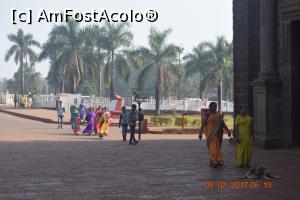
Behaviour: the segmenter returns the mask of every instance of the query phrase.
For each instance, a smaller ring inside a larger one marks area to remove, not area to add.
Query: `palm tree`
[[[229,68],[232,67],[232,43],[229,43],[224,36],[218,36],[215,43],[209,42],[204,43],[207,50],[209,54],[209,65],[213,67],[215,70],[215,76],[218,82],[218,99],[219,111],[222,112],[222,105],[221,107],[222,96],[223,90],[222,92],[223,73],[226,72],[225,68]]]
[[[87,66],[87,68],[88,72],[84,72],[85,76],[89,76],[92,75],[94,79],[98,79],[98,84],[99,90],[97,95],[102,96],[102,69],[104,66],[105,59],[109,58],[108,46],[109,48],[108,40],[105,29],[102,27],[97,26],[99,25],[94,25],[89,27],[88,27],[84,30],[86,38],[85,41],[85,57],[84,61]]]
[[[177,98],[179,101],[181,98],[181,86],[183,79],[183,72],[181,64],[182,64],[182,54],[184,50],[184,48],[180,46],[176,46],[176,50],[178,57],[178,64],[176,68],[176,73],[178,81],[178,85]]]
[[[199,96],[201,100],[202,98],[202,94],[204,89],[205,89],[207,82],[209,78],[212,78],[215,73],[215,72],[214,68],[210,68],[209,65],[209,55],[205,48],[205,44],[201,42],[198,46],[193,48],[192,53],[189,53],[185,56],[184,56],[186,72],[186,77],[189,77],[196,73],[199,73]]]
[[[146,65],[141,71],[138,78],[138,83],[141,88],[146,78],[150,71],[154,68],[156,72],[156,84],[155,88],[156,110],[156,115],[160,115],[160,100],[161,86],[162,80],[168,88],[169,92],[173,85],[173,80],[174,78],[167,67],[173,66],[172,60],[176,58],[176,54],[177,50],[175,45],[171,44],[166,44],[167,38],[171,31],[170,29],[165,30],[160,32],[154,28],[150,28],[150,33],[148,37],[149,43],[150,48],[141,47],[131,53],[138,55],[140,59],[144,59],[144,62]]]
[[[110,82],[110,96],[111,100],[114,97],[115,93],[114,81],[115,75],[115,68],[116,68],[123,78],[127,79],[128,81],[129,75],[128,64],[126,59],[125,56],[125,51],[121,51],[119,50],[123,47],[127,47],[130,45],[133,38],[133,35],[129,29],[129,24],[127,23],[119,23],[117,24],[107,23],[105,24],[105,28],[107,39],[107,48],[109,55],[106,66],[105,67],[105,74],[110,74],[109,76],[105,76],[106,81]]]
[[[54,26],[52,30],[49,35],[49,40],[44,44],[40,59],[44,59],[48,57],[52,59],[54,66],[60,70],[56,71],[58,76],[62,77],[61,81],[62,89],[64,84],[64,79],[68,78],[71,82],[72,89],[72,93],[77,93],[77,87],[83,75],[83,46],[84,36],[83,32],[80,28],[78,23],[73,20],[69,20],[66,24],[58,26]],[[70,77],[66,77],[67,74]]]
[[[9,40],[14,43],[7,52],[5,58],[6,63],[9,60],[11,56],[15,55],[14,60],[17,65],[20,63],[21,75],[21,94],[25,94],[26,90],[25,81],[25,69],[28,64],[28,58],[29,56],[30,66],[32,66],[37,60],[37,55],[31,47],[33,46],[40,47],[40,43],[35,40],[34,40],[32,35],[30,34],[24,34],[23,30],[19,29],[16,35],[12,34],[9,34],[8,37]],[[25,58],[25,62],[24,64],[24,60]]]

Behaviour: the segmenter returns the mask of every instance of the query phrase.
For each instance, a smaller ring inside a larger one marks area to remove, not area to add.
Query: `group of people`
[[[70,107],[71,118],[70,123],[71,121],[71,127],[75,135],[78,135],[81,129],[81,124],[86,124],[86,128],[81,132],[86,135],[98,135],[102,141],[103,137],[108,135],[108,131],[111,123],[112,122],[112,118],[111,114],[106,107],[97,106],[99,107],[90,107],[87,110],[82,101],[78,108],[74,105]],[[120,115],[119,126],[120,128],[122,125],[122,131],[123,141],[127,141],[126,136],[127,138],[128,126],[130,129],[130,135],[129,144],[136,145],[138,142],[135,137],[135,130],[137,121],[142,117],[138,115],[137,107],[134,103],[131,107],[131,111],[126,111],[126,107],[122,107],[122,111]],[[58,129],[63,129],[63,120],[65,113],[65,109],[61,101],[57,101],[57,115],[58,119],[57,121],[58,125]]]
[[[223,115],[217,111],[217,102],[211,102],[209,106],[209,112],[202,116],[201,125],[199,133],[199,139],[202,140],[203,133],[205,133],[206,140],[209,153],[209,165],[213,168],[224,165],[222,150],[223,131],[225,130],[230,138],[231,137],[231,133],[224,121]],[[93,107],[86,109],[82,102],[78,108],[75,107],[71,108],[71,123],[74,134],[78,135],[80,129],[80,125],[86,123],[87,125],[82,134],[93,135],[99,135],[100,140],[107,135],[110,124],[112,120],[111,114],[106,107],[102,107],[100,106],[96,109]],[[235,162],[238,167],[249,167],[252,158],[253,146],[253,118],[248,115],[246,106],[241,106],[239,109],[239,114],[236,116],[234,124],[234,137],[237,144]],[[129,113],[124,106],[122,109],[119,120],[119,128],[122,127],[122,133],[123,141],[127,141],[128,126],[130,129],[130,133],[129,144],[136,145],[138,142],[135,137],[136,124],[140,117],[137,111],[137,106],[133,104]],[[64,113],[65,111],[61,101],[59,101],[57,112],[58,116],[58,128],[62,128],[62,124]]]
[[[86,123],[86,127],[83,131],[82,133],[88,135],[98,135],[101,140],[105,136],[107,136],[109,127],[112,120],[111,113],[106,109],[108,108],[99,106],[96,108],[93,107],[86,109],[82,102],[79,107],[80,108],[76,108],[74,105],[71,109],[71,124],[74,134],[78,135],[78,133],[80,130],[80,125]]]
[[[32,99],[31,95],[25,96],[26,95],[22,95],[15,93],[13,99],[14,97],[14,107],[17,108],[21,108],[30,107],[28,108],[32,107]]]
[[[224,163],[221,149],[223,136],[223,129],[227,132],[228,136],[231,137],[231,133],[223,119],[223,115],[217,112],[217,103],[213,102],[209,104],[209,112],[203,116],[200,130],[199,135],[199,139],[202,140],[203,131],[205,132],[206,140],[209,153],[209,163],[212,168],[216,168],[219,166],[223,166]],[[239,113],[236,117],[234,125],[234,135],[236,140],[237,146],[236,151],[235,162],[238,167],[248,167],[251,161],[253,148],[253,118],[248,115],[246,106],[241,106],[239,109]]]

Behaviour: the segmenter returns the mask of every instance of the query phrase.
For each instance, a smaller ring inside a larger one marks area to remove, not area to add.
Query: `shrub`
[[[171,112],[173,117],[179,116],[178,115],[176,108],[173,108]]]
[[[192,120],[191,125],[194,127],[200,127],[201,120],[200,119],[196,119],[196,118]]]
[[[182,126],[182,116],[179,116],[175,117],[175,125],[178,126]],[[188,123],[189,119],[190,118],[185,116],[183,120],[184,122],[185,127]]]
[[[173,125],[174,121],[173,117],[166,117],[158,116],[154,116],[150,118],[150,122],[153,122],[155,126],[162,126],[169,125]]]

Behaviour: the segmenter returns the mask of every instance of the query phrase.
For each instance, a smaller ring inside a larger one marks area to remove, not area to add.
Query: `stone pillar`
[[[254,132],[256,140],[255,143],[259,146],[266,148],[277,148],[282,146],[283,142],[281,133],[280,116],[281,112],[280,105],[280,81],[278,75],[276,64],[277,64],[276,51],[276,0],[260,0],[260,70],[258,78],[253,82],[254,104]]]

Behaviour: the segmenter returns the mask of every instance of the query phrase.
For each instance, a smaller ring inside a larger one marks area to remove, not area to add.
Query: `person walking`
[[[18,99],[18,94],[16,92],[14,95],[14,107],[16,108],[17,107]]]
[[[21,100],[21,107],[24,108],[25,108],[26,102],[27,100],[25,95],[22,95]]]
[[[63,106],[62,101],[59,101],[57,109],[58,122],[57,120],[58,125],[57,129],[62,129],[63,127],[63,119],[65,112],[65,108]]]
[[[238,167],[249,167],[250,161],[251,163],[253,148],[253,119],[252,117],[248,115],[247,108],[246,106],[241,106],[239,110],[239,113],[236,118],[235,123],[235,133],[237,140],[237,144],[235,162]]]
[[[134,103],[131,107],[131,112],[130,110],[128,118],[130,129],[130,138],[129,142],[130,146],[132,144],[136,145],[138,142],[135,138],[135,132],[136,122],[138,119],[138,115],[136,110],[136,106]]]
[[[70,120],[71,124],[71,128],[74,129],[76,121],[77,115],[79,112],[75,105],[73,105],[70,107],[71,119]]]
[[[81,122],[84,122],[85,117],[86,113],[86,109],[84,105],[84,101],[82,99],[80,106],[79,104],[79,109]]]
[[[92,134],[94,130],[94,123],[95,115],[95,111],[94,107],[91,107],[89,110],[89,112],[86,117],[87,125],[88,126],[84,129],[83,134],[92,135]]]
[[[126,110],[126,108],[124,105],[122,108],[122,111],[120,115],[119,124],[119,128],[122,127],[122,131],[123,141],[126,141],[126,138],[128,130],[128,114]]]
[[[199,135],[199,139],[202,140],[202,135],[205,130],[205,133],[206,139],[209,152],[210,167],[216,168],[219,166],[223,166],[223,158],[221,150],[222,141],[223,137],[223,130],[224,128],[227,132],[229,137],[231,137],[231,134],[225,123],[223,119],[224,116],[218,112],[217,111],[217,103],[212,101],[209,105],[209,111],[206,116],[203,116],[202,124],[200,130]]]

